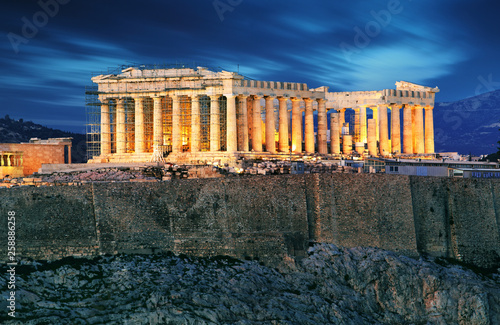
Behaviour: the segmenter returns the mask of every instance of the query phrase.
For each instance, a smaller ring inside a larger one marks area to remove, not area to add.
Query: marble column
[[[252,126],[253,126],[252,131],[252,147],[253,151],[258,152],[262,152],[263,148],[262,143],[262,129],[261,125],[262,121],[261,116],[261,108],[260,99],[263,97],[255,96],[253,98],[253,110],[252,108],[253,113]]]
[[[172,98],[172,152],[177,153],[182,152],[181,125],[181,118],[180,99],[178,95],[173,95]]]
[[[117,99],[116,112],[117,119],[116,126],[117,130],[116,141],[116,151],[118,154],[122,154],[126,152],[126,140],[125,135],[126,137],[125,114],[125,104],[123,99]]]
[[[433,112],[433,107],[428,106],[430,107],[425,107],[425,153],[434,153],[434,133]]]
[[[238,136],[237,129],[236,102],[236,96],[231,94],[232,95],[225,95],[227,99],[227,117],[226,119],[227,123],[227,127],[226,131],[227,139],[226,141],[227,145],[227,152],[234,152],[238,151],[237,134]]]
[[[302,153],[302,119],[300,107],[300,98],[291,98],[292,104],[292,149],[293,153]]]
[[[330,136],[331,154],[340,154],[340,132],[339,123],[340,113],[331,113],[330,118],[331,116],[330,127]]]
[[[401,147],[400,124],[400,106],[397,105],[393,105],[389,108],[391,108],[391,139],[392,153],[396,154],[400,154],[401,152]]]
[[[163,145],[163,120],[162,116],[161,97],[157,96],[153,98],[153,144],[154,148],[161,148],[159,147]]]
[[[359,137],[358,142],[366,143],[367,141],[367,119],[366,106],[361,106],[359,109]]]
[[[343,135],[343,153],[348,155],[352,153],[352,136],[350,135]]]
[[[288,137],[289,130],[288,119],[287,98],[281,97],[278,98],[279,102],[279,151],[287,153],[289,152],[289,141],[288,143],[289,135]]]
[[[415,139],[414,144],[415,142],[414,153],[418,154],[422,154],[425,152],[424,145],[424,124],[423,107],[421,106],[415,106],[414,111],[414,128],[415,132],[413,135]]]
[[[305,105],[305,151],[308,153],[314,153],[315,151],[314,134],[314,126],[313,107],[313,103],[312,99],[306,98],[304,99]]]
[[[355,112],[354,121],[354,128],[353,126],[354,131],[353,138],[353,142],[359,142],[360,136],[360,124],[359,126],[360,120],[360,109],[358,108],[353,108],[354,112]]]
[[[317,139],[318,147],[318,152],[321,154],[328,154],[327,137],[327,130],[328,128],[327,123],[326,100],[322,99],[317,99],[318,107],[318,135]]]
[[[266,115],[265,122],[266,147],[266,151],[272,153],[276,153],[275,136],[275,126],[274,103],[274,98],[266,95],[265,100]]]
[[[253,98],[254,97],[251,96],[247,97],[247,120],[249,139],[249,150],[254,150],[253,147],[253,102]]]
[[[109,103],[107,100],[103,100],[101,106],[101,155],[109,155],[111,152],[111,137],[110,118],[110,114]]]
[[[215,152],[220,150],[220,107],[219,103],[220,95],[211,95],[210,116],[210,151]]]
[[[370,156],[376,157],[378,153],[377,151],[376,130],[376,120],[372,119],[369,119],[368,122],[367,138],[368,144],[368,152]]]
[[[387,106],[383,105],[379,105],[381,106],[378,106],[379,114],[379,136],[380,140],[379,144],[380,146],[379,151],[381,156],[385,156],[389,154],[390,153],[389,142],[388,117],[387,110]]]
[[[412,107],[406,104],[403,110],[403,153],[408,154],[412,154],[413,152],[412,118]]]
[[[376,141],[379,141],[380,139],[380,134],[379,129],[380,131],[379,122],[379,113],[378,106],[373,106],[375,107],[371,107],[373,115],[373,119],[375,120],[375,127]]]
[[[339,114],[339,124],[340,132],[342,128],[345,123],[345,116],[346,108],[341,108],[343,109],[338,110]]]
[[[241,108],[242,130],[241,129],[242,138],[242,142],[241,140],[242,146],[238,149],[241,151],[249,151],[249,135],[248,114],[248,104],[247,100],[248,96],[240,95],[239,96],[239,104]]]
[[[191,98],[191,152],[199,152],[200,150],[201,130],[200,132],[201,127],[200,120],[200,104],[198,95],[193,95]]]
[[[135,107],[135,153],[145,153],[145,143],[144,120],[144,98],[140,97],[134,97]]]

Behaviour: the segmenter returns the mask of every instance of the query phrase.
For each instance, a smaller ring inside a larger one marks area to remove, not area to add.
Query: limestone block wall
[[[296,175],[257,176],[246,178],[183,179],[154,183],[97,183],[74,187],[18,188],[0,190],[0,215],[7,216],[8,211],[16,211],[17,252],[21,258],[54,259],[74,255],[90,256],[99,254],[172,252],[203,256],[227,255],[239,258],[255,258],[275,266],[293,256],[303,256],[310,242],[329,242],[348,247],[361,246],[374,246],[414,256],[424,254],[455,258],[484,267],[500,265],[499,214],[500,198],[500,182],[493,180],[455,179],[411,176],[331,174]],[[7,220],[0,222],[0,234],[7,234]],[[0,246],[1,261],[7,258],[6,246]]]
[[[338,245],[350,247],[361,246],[374,246],[414,256],[418,255],[416,240],[416,234],[411,202],[411,195],[408,177],[387,177],[383,175],[368,174],[364,175],[350,174],[316,174],[320,177],[318,213],[321,220],[319,223],[322,228],[315,237],[317,241],[326,242],[331,242]]]
[[[206,256],[226,255],[264,259],[268,260],[281,259],[290,252],[299,255],[305,253],[307,224],[306,220],[305,193],[302,188],[303,180],[296,177],[277,177],[269,177],[266,182],[255,182],[255,179],[196,179],[147,184],[94,184],[95,212],[102,253],[137,252],[145,252],[149,250],[166,251]]]
[[[0,210],[2,217],[0,234],[7,240],[7,211],[14,211],[16,219],[16,254],[22,258],[45,259],[56,259],[61,257],[75,255],[86,256],[97,255],[99,247],[96,226],[92,193],[92,187],[88,185],[79,187],[50,187],[42,188],[26,187],[15,190],[1,190],[0,195]],[[6,244],[0,250],[3,261],[7,258]]]
[[[495,180],[422,177],[411,176],[412,199],[418,242],[418,248],[420,252],[438,256],[456,258],[468,263],[483,266],[500,265],[500,229],[498,205],[499,201],[497,196],[500,188],[500,182]]]

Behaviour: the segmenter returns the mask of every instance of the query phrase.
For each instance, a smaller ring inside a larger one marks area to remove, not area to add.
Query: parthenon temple
[[[324,86],[312,89],[302,83],[251,80],[235,72],[204,68],[167,67],[163,68],[141,66],[125,68],[117,73],[102,74],[92,78],[94,86],[85,93],[94,100],[87,100],[88,112],[87,133],[90,162],[122,162],[163,161],[168,155],[168,160],[185,162],[216,159],[229,160],[245,157],[278,157],[287,155],[344,157],[353,155],[370,156],[423,156],[434,154],[434,137],[433,114],[435,95],[440,90],[403,81],[396,82],[396,89],[386,89],[373,91],[331,92]]]

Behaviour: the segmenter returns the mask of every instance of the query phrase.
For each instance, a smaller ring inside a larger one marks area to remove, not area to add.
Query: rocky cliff
[[[408,258],[388,251],[372,248],[340,248],[332,244],[319,244],[310,248],[307,256],[289,268],[277,270],[263,266],[256,261],[243,261],[227,258],[192,258],[185,256],[163,255],[102,257],[92,260],[68,260],[51,264],[43,263],[23,267],[17,281],[19,288],[18,314],[15,320],[6,318],[6,312],[0,316],[5,324],[407,324],[500,324],[500,274],[480,275],[457,265],[439,265],[433,260]],[[6,288],[6,280],[2,276],[1,287]],[[0,309],[5,310],[5,298]]]

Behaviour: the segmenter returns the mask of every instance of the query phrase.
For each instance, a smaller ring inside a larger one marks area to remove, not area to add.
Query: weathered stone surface
[[[16,221],[20,258],[55,259],[75,254],[88,255],[168,251],[203,256],[227,255],[242,258],[259,258],[270,265],[276,265],[292,257],[304,255],[305,248],[311,242],[327,242],[347,247],[374,246],[414,256],[428,253],[435,256],[449,257],[482,267],[492,267],[500,264],[498,181],[490,180],[446,179],[369,174],[368,175],[338,174],[321,174],[184,179],[150,183],[134,182],[74,182],[75,186],[60,186],[41,188],[26,187],[11,189],[0,189],[0,215],[7,215],[7,211],[16,211],[19,217]],[[7,222],[0,223],[0,231],[6,233]],[[0,256],[6,257],[6,247],[0,247]]]
[[[471,271],[455,265],[440,266],[431,260],[417,260],[374,248],[340,248],[331,244],[320,244],[309,249],[308,256],[292,269],[275,270],[261,265],[256,262],[234,260],[229,258],[202,259],[183,256],[134,256],[104,257],[88,262],[71,260],[54,265],[36,263],[36,267],[26,268],[18,277],[19,297],[16,320],[8,319],[5,313],[0,315],[0,320],[5,324],[272,324],[498,324],[500,320],[500,273],[490,277],[479,276]],[[4,289],[7,281],[2,276],[0,284]],[[3,298],[0,307],[5,310],[6,302]]]

